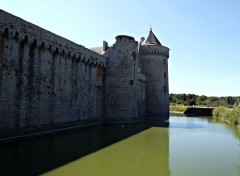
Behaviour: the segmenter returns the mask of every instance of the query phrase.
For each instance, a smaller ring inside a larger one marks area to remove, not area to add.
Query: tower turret
[[[105,70],[105,81],[104,88],[105,86],[104,101],[104,119],[106,122],[119,123],[135,122],[139,120],[138,115],[138,105],[137,88],[138,84],[137,72],[138,44],[133,37],[124,35],[120,35],[116,37],[116,41],[113,46],[108,48],[104,54],[104,56],[108,57],[107,66]]]
[[[141,44],[139,51],[140,59],[140,63],[141,72],[146,75],[147,84],[146,87],[147,91],[146,92],[146,115],[152,115],[169,114],[169,97],[168,74],[168,64],[169,52],[169,48],[163,46],[154,34],[151,28],[148,36]]]

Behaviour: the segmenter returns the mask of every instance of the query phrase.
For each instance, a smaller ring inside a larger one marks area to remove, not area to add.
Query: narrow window
[[[164,78],[168,77],[167,76],[166,72],[164,72]]]
[[[164,93],[168,92],[167,91],[167,87],[165,85],[164,87]]]
[[[96,77],[96,86],[102,86],[103,72],[103,70],[99,68],[97,68]]]
[[[7,38],[9,35],[9,29],[7,28],[5,28],[4,34]]]
[[[164,64],[166,64],[165,58],[164,60]]]
[[[134,60],[136,60],[136,53],[134,51],[131,55],[131,58]]]

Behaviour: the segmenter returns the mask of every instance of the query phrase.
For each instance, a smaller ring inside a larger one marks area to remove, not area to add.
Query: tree
[[[196,98],[196,104],[198,105],[202,105],[205,103],[203,103],[207,98],[207,96],[203,95],[199,96]]]

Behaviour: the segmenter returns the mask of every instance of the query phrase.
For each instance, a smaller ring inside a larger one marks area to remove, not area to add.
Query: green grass
[[[223,119],[231,123],[236,125],[240,125],[240,107],[238,106],[239,107],[231,108],[221,107],[217,108],[213,111],[213,115],[218,118]]]
[[[170,112],[180,112],[181,113],[185,112],[186,109],[190,107],[188,106],[187,106],[176,104],[170,104]]]

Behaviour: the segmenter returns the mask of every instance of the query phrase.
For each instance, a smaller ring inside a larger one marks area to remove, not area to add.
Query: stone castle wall
[[[146,97],[147,99],[146,94],[146,84],[147,80],[146,79],[146,75],[140,72],[138,74],[138,112],[140,117],[143,116],[147,115],[146,114]]]
[[[102,122],[103,92],[103,70],[106,66],[106,57],[93,52],[86,48],[54,34],[19,18],[0,10],[0,138],[29,134],[50,131],[70,127],[92,124]]]
[[[43,133],[76,127],[96,124],[104,122],[113,123],[128,123],[140,121],[141,116],[150,115],[158,115],[164,113],[168,113],[168,60],[169,48],[161,46],[142,46],[137,43],[133,37],[122,35],[117,36],[115,44],[109,48],[107,42],[103,42],[103,47],[98,47],[94,49],[95,52],[30,23],[1,10],[0,11],[0,140],[13,137]]]
[[[138,53],[138,44],[133,37],[125,36],[117,36],[115,44],[111,47],[107,49],[104,55],[108,57],[107,65],[105,72],[105,83],[104,106],[104,117],[106,121],[115,122],[133,122],[139,120],[138,115],[138,67],[137,63]]]
[[[147,81],[146,86],[146,114],[149,115],[153,115],[168,114],[169,112],[169,104],[168,71],[168,64],[169,50],[167,47],[156,45],[157,46],[149,45],[144,45],[140,47],[140,58],[142,66],[142,71],[146,76]]]

